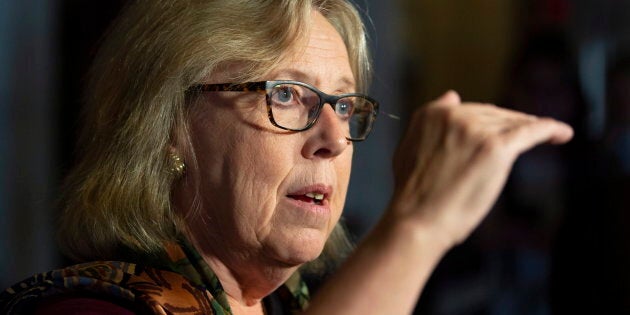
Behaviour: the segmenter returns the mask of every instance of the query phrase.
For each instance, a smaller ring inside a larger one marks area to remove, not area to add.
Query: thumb
[[[434,100],[434,103],[442,104],[447,105],[458,105],[461,103],[461,99],[459,95],[456,91],[452,90],[449,90],[446,92],[441,96]]]

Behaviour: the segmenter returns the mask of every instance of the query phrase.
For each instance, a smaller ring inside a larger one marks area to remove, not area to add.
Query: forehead
[[[329,84],[338,86],[342,84],[344,89],[353,89],[355,85],[355,79],[350,64],[347,49],[341,36],[330,22],[315,9],[311,15],[311,24],[302,40],[296,41],[295,45],[284,55],[283,60],[276,68],[272,70],[270,75],[277,79],[293,79],[303,81],[323,88]]]

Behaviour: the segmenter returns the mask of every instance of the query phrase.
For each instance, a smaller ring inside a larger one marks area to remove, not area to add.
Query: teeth
[[[308,193],[304,195],[306,196],[313,199],[318,200],[320,201],[324,199],[324,194],[312,193]]]

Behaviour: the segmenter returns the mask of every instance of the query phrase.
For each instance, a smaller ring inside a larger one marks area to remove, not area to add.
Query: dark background
[[[391,155],[412,110],[450,88],[460,92],[464,100],[488,102],[538,115],[550,116],[569,122],[576,130],[575,140],[562,147],[543,146],[520,157],[496,208],[467,242],[452,250],[438,267],[420,301],[417,314],[557,314],[580,313],[611,314],[630,313],[630,236],[628,230],[630,199],[630,0],[493,0],[471,1],[447,0],[401,0],[397,1],[357,0],[360,7],[370,18],[368,25],[375,58],[376,75],[371,94],[381,101],[385,111],[402,116],[401,122],[380,116],[376,129],[368,141],[357,145],[345,217],[357,240],[372,225],[386,205],[391,191]],[[86,72],[102,34],[125,1],[29,0],[0,0],[0,204],[0,287],[4,287],[33,273],[61,266],[67,262],[59,255],[53,237],[56,213],[54,205],[61,179],[73,163],[83,86]]]

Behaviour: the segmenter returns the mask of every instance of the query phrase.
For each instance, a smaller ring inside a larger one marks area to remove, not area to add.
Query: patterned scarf
[[[0,294],[0,314],[27,314],[32,312],[36,304],[48,298],[68,296],[87,296],[100,298],[126,305],[131,305],[142,313],[157,314],[197,315],[201,314],[232,315],[226,294],[218,278],[193,247],[183,240],[178,244],[166,245],[166,255],[157,261],[151,263],[152,267],[144,266],[132,263],[115,261],[100,261],[81,264],[36,275],[18,283]],[[282,308],[292,314],[298,314],[308,306],[309,294],[308,289],[297,271],[286,283],[272,294],[275,300],[280,302]]]

